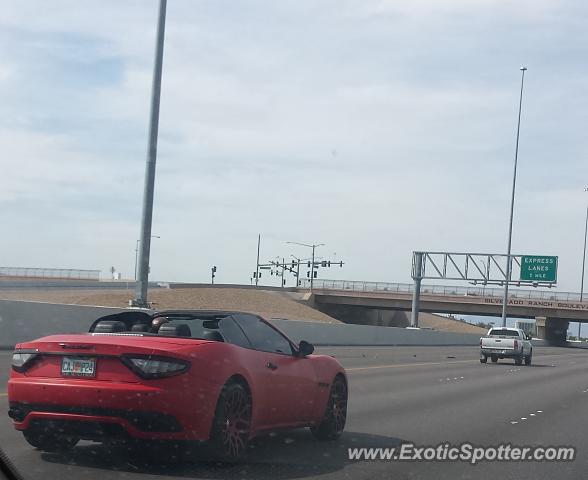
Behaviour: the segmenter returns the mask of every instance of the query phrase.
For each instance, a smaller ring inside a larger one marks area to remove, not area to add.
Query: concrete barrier
[[[117,308],[54,304],[38,302],[0,300],[0,348],[13,348],[16,343],[29,340],[56,333],[72,333],[87,332],[89,327],[94,320],[102,316],[124,310]]]
[[[464,334],[426,330],[418,330],[390,327],[342,324],[332,324],[282,319],[271,320],[292,339],[297,342],[302,339],[318,345],[477,345],[480,337],[476,334]],[[55,304],[36,302],[0,300],[0,348],[12,348],[17,343],[56,333],[75,333],[86,332],[93,321],[99,317],[125,310],[118,308]]]
[[[284,319],[272,319],[272,322],[294,341],[306,340],[315,345],[333,346],[388,345],[422,345],[438,346],[447,345],[479,345],[480,335],[476,334],[457,333],[403,328],[348,324],[333,324],[303,321],[296,321]]]

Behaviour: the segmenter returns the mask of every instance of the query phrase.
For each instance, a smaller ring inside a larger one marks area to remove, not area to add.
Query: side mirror
[[[303,340],[299,342],[298,348],[298,356],[303,357],[307,356],[313,353],[314,351],[314,346],[310,343],[306,341]]]

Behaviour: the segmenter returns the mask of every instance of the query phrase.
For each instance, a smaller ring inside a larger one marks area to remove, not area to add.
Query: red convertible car
[[[344,430],[347,408],[347,379],[343,367],[330,356],[312,355],[314,347],[305,340],[296,345],[274,326],[256,315],[239,312],[195,311],[168,311],[153,313],[142,311],[128,311],[97,319],[88,333],[55,335],[16,345],[8,387],[9,415],[31,445],[47,452],[72,448],[81,439],[100,441],[137,439],[148,440],[206,441],[215,457],[233,461],[243,455],[250,439],[264,432],[285,428],[309,427],[318,439],[336,439]]]

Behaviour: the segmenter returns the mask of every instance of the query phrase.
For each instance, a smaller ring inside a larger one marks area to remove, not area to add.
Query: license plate
[[[68,357],[63,357],[62,361],[61,370],[62,376],[89,377],[94,377],[96,370],[96,358],[90,358]]]

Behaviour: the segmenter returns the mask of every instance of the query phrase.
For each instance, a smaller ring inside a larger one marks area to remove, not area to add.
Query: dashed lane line
[[[385,365],[381,365],[361,367],[346,368],[345,370],[348,372],[353,371],[360,371],[377,369],[394,368],[401,368],[423,366],[448,365],[454,364],[469,363],[475,363],[480,361],[477,359],[475,360],[466,360],[447,362],[437,362],[415,363],[403,364]]]
[[[361,371],[378,369],[395,368],[402,368],[424,366],[430,366],[447,365],[469,363],[475,363],[479,362],[479,359],[469,359],[467,360],[461,360],[446,362],[424,362],[418,363],[400,364],[384,365],[380,365],[361,367],[354,367],[344,369],[348,372]],[[564,357],[571,355],[578,355],[576,354],[548,354],[544,355],[539,355],[537,359],[553,356]]]

